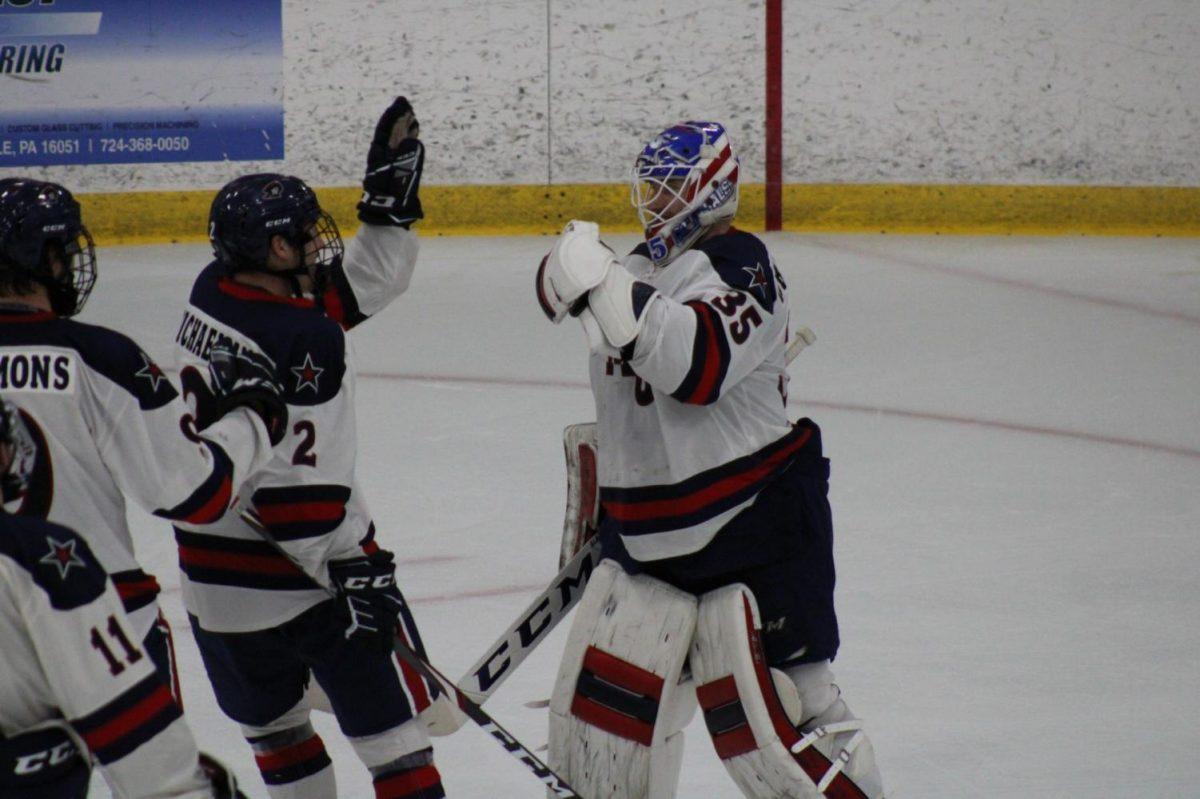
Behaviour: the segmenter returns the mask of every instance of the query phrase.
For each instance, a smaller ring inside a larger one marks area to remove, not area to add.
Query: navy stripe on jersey
[[[156,578],[140,569],[110,573],[112,580],[124,607],[126,613],[132,613],[153,603],[161,590]]]
[[[615,523],[620,534],[627,536],[642,535],[681,529],[700,524],[750,499],[793,462],[797,455],[810,443],[819,447],[819,440],[812,437],[813,427],[799,423],[786,435],[757,451],[674,484],[625,488],[601,487],[601,502],[608,519]]]
[[[208,447],[213,456],[215,466],[207,479],[185,501],[170,509],[159,509],[154,511],[155,515],[171,520],[200,525],[210,524],[220,519],[226,511],[232,499],[232,461],[221,447],[209,441],[203,441]]]
[[[17,379],[36,381],[44,368],[47,385],[59,390],[74,389],[62,383],[68,375],[67,371],[59,371],[56,364],[14,352],[10,348],[56,347],[74,350],[91,370],[104,376],[133,395],[142,410],[153,410],[167,405],[178,395],[173,385],[156,363],[129,338],[110,329],[44,313],[26,313],[0,309],[0,350],[8,350],[0,354],[0,389],[12,388]]]
[[[361,312],[357,300],[346,276],[342,263],[338,261],[331,270],[330,283],[322,299],[322,306],[326,314],[345,329],[350,329],[368,319],[369,316]]]
[[[178,546],[180,568],[192,582],[267,590],[307,590],[318,587],[317,583],[290,560],[267,542],[238,539],[192,532],[175,528],[175,535]]]
[[[731,352],[722,319],[711,305],[698,301],[686,303],[696,314],[696,333],[694,338],[691,365],[683,380],[670,396],[685,403],[705,405],[715,402],[720,396],[720,392],[731,362]]]
[[[327,534],[337,528],[345,518],[345,506],[351,495],[350,487],[332,484],[321,484],[289,487],[262,488],[254,492],[252,499],[260,521],[275,539],[286,541],[314,537]]]
[[[150,740],[182,715],[167,686],[156,671],[100,709],[70,723],[80,734],[90,750],[102,764],[109,764],[127,755]]]

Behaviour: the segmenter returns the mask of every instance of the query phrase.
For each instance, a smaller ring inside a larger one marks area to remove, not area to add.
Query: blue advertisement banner
[[[284,148],[281,0],[0,0],[0,168],[51,165],[283,159]]]

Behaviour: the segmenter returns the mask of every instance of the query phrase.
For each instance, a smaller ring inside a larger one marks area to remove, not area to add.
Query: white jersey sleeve
[[[83,417],[95,434],[97,448],[117,486],[146,510],[165,518],[196,524],[211,523],[222,516],[241,482],[269,460],[272,448],[264,424],[253,412],[243,408],[236,409],[198,435],[188,426],[189,409],[155,363],[139,350],[125,357],[140,357],[145,365],[132,376],[147,375],[145,384],[134,383],[132,391],[100,373],[88,372],[87,390],[82,398]]]
[[[0,656],[0,728],[9,736],[58,718],[64,718],[99,763],[115,795],[126,797],[210,797],[210,788],[198,765],[198,751],[180,710],[131,627],[115,589],[84,540],[69,529],[36,519],[4,515],[0,520],[0,627],[6,643]]]
[[[408,289],[415,266],[419,248],[417,234],[402,227],[363,224],[355,238],[349,242],[343,264],[334,270],[331,283],[323,298],[323,305],[328,315],[348,330],[380,311]]]
[[[659,292],[649,301],[641,334],[636,341],[629,364],[644,381],[684,403],[707,405],[716,402],[724,393],[779,352],[787,337],[787,308],[777,291],[773,264],[759,262],[750,267],[728,265],[703,252],[692,251],[670,267],[693,278],[675,298]]]

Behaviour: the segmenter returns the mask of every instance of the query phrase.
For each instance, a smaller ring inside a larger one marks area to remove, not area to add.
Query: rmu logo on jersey
[[[76,364],[74,355],[56,351],[37,351],[17,352],[7,351],[0,354],[0,391],[40,393],[74,393],[76,381]]]

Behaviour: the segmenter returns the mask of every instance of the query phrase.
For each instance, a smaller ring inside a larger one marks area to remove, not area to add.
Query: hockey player
[[[228,772],[211,757],[201,756],[164,679],[138,643],[116,589],[84,538],[65,527],[33,517],[12,516],[0,509],[0,705],[0,797],[7,799],[81,799],[87,795],[93,757],[115,795],[135,799],[176,797],[198,799],[242,797]],[[15,406],[0,398],[0,486],[5,502],[20,501],[32,480],[38,451]]]
[[[229,506],[236,485],[270,457],[272,437],[277,440],[286,424],[286,405],[265,401],[279,389],[259,363],[262,393],[256,393],[200,436],[192,429],[186,405],[157,364],[130,339],[114,331],[71,319],[83,309],[96,278],[94,249],[73,195],[57,184],[25,179],[0,180],[0,388],[21,411],[40,451],[29,486],[14,510],[83,531],[95,556],[109,574],[129,614],[137,642],[143,644],[179,699],[169,628],[157,607],[158,582],[139,567],[125,513],[126,496],[160,517],[202,524],[218,519]],[[256,365],[240,358],[229,366]]]
[[[570,313],[581,318],[591,348],[590,375],[597,409],[601,539],[604,556],[577,610],[551,703],[549,763],[585,796],[660,799],[674,796],[682,754],[682,730],[696,707],[680,679],[687,666],[717,755],[747,797],[880,797],[883,793],[870,742],[841,697],[829,667],[840,643],[833,603],[834,574],[827,460],[823,457],[818,426],[807,418],[793,424],[786,417],[787,288],[761,239],[731,227],[738,203],[738,162],[722,125],[711,122],[687,122],[667,128],[644,147],[633,169],[633,198],[646,240],[620,262],[599,239],[598,227],[590,222],[570,222],[537,272],[538,300],[555,323]]]
[[[303,180],[278,174],[249,175],[222,187],[212,203],[209,232],[216,258],[197,277],[176,338],[184,387],[206,417],[205,361],[232,350],[262,352],[277,364],[292,422],[274,458],[238,495],[242,511],[206,528],[176,524],[186,602],[199,648],[221,709],[243,728],[271,797],[326,799],[337,794],[330,759],[309,720],[312,703],[304,697],[310,675],[324,691],[342,730],[370,773],[379,799],[433,799],[444,795],[425,724],[417,713],[430,712],[431,688],[391,654],[397,633],[420,650],[415,623],[397,587],[392,554],[376,544],[374,525],[355,477],[354,362],[346,331],[379,311],[407,288],[417,255],[417,240],[409,225],[423,216],[417,192],[425,153],[410,103],[399,97],[380,118],[370,149],[359,218],[364,224],[344,255],[337,227]]]

